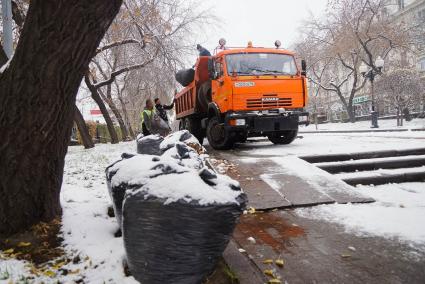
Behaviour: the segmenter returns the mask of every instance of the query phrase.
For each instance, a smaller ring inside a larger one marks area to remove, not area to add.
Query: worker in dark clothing
[[[159,116],[166,122],[168,123],[168,117],[166,111],[166,110],[170,110],[173,109],[174,105],[174,100],[173,103],[170,105],[162,105],[160,100],[159,98],[155,98],[154,103],[155,101],[155,107]]]
[[[199,53],[199,56],[211,56],[211,54],[207,49],[203,47],[199,44],[198,43],[196,47]]]
[[[144,110],[142,112],[140,116],[140,117],[142,124],[142,132],[144,136],[146,136],[152,134],[152,126],[153,112],[154,114],[153,108],[153,104],[151,99],[147,99],[146,102],[146,106]]]

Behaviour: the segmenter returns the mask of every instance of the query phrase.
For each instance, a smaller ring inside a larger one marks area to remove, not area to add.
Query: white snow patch
[[[163,175],[148,180],[146,184],[141,188],[133,192],[128,192],[127,195],[137,194],[141,192],[145,195],[145,198],[152,196],[160,198],[165,200],[164,204],[168,204],[182,200],[187,202],[196,201],[201,205],[220,204],[232,204],[230,203],[240,204],[236,199],[242,192],[233,190],[229,186],[229,179],[222,179],[220,175],[216,181],[218,181],[217,186],[210,186],[205,183],[195,171],[185,172],[186,173]]]
[[[373,197],[377,202],[369,204],[341,204],[323,205],[310,208],[296,209],[295,212],[301,216],[307,218],[321,220],[341,224],[345,227],[348,232],[360,235],[382,236],[388,238],[397,238],[403,241],[408,242],[425,251],[425,224],[424,220],[425,214],[425,187],[423,183],[404,183],[375,186],[358,186],[355,190]]]
[[[365,171],[351,172],[335,174],[334,176],[339,178],[342,179],[358,177],[362,177],[379,176],[384,176],[393,174],[414,173],[420,173],[425,172],[425,166],[421,166],[423,167],[404,168],[396,169],[381,169],[370,171]]]

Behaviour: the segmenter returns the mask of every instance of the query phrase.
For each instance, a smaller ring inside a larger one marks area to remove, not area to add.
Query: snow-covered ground
[[[370,125],[371,127],[371,121],[370,120],[366,121],[359,121],[355,123],[326,123],[317,125],[317,131],[338,130],[371,130]],[[412,129],[425,128],[425,119],[414,119],[411,121],[407,121],[403,120],[403,126],[397,126],[397,122],[396,119],[383,119],[378,121],[379,129]],[[309,126],[300,128],[300,131],[316,131],[316,124],[310,124]]]
[[[118,225],[115,218],[107,217],[107,207],[111,204],[106,185],[105,169],[109,164],[119,159],[123,152],[135,153],[136,148],[134,141],[114,145],[102,144],[88,151],[78,146],[70,147],[67,156],[61,197],[63,209],[63,234],[66,253],[71,258],[79,255],[82,262],[67,264],[63,267],[74,273],[64,276],[58,273],[52,278],[40,275],[33,283],[52,283],[53,279],[68,283],[83,278],[86,283],[138,283],[131,277],[125,277],[122,265],[122,258],[124,254],[122,239],[113,237]],[[425,183],[407,183],[398,185],[362,186],[354,189],[374,198],[378,201],[371,204],[346,204],[324,205],[307,209],[296,209],[297,214],[310,218],[318,218],[342,224],[348,231],[358,234],[366,234],[397,238],[413,245],[425,247]],[[298,139],[290,145],[277,146],[265,141],[248,143],[239,146],[239,154],[248,157],[276,157],[290,155],[320,154],[425,147],[425,132],[399,132],[401,133],[322,134],[302,134],[303,139]],[[30,266],[25,262],[12,259],[6,260],[0,258],[0,283],[15,283],[23,276],[30,276]],[[422,127],[425,120],[418,120],[415,127]],[[342,130],[349,126],[341,125]],[[3,277],[6,270],[8,278]]]
[[[69,147],[66,162],[61,198],[63,210],[62,229],[66,253],[71,259],[78,255],[82,262],[75,264],[71,263],[61,267],[73,272],[65,276],[51,268],[55,274],[52,278],[44,275],[35,278],[33,283],[53,283],[57,280],[63,283],[71,283],[84,277],[84,283],[139,283],[132,277],[125,277],[122,264],[124,253],[122,238],[115,238],[114,233],[119,229],[115,218],[107,217],[107,207],[111,204],[106,185],[105,168],[120,157],[123,152],[135,153],[135,141],[115,145],[101,144],[92,149],[86,150],[79,146]],[[0,283],[15,283],[26,276],[35,277],[30,272],[30,266],[23,261],[12,260],[0,260]]]
[[[300,216],[312,219],[323,220],[344,225],[346,231],[358,235],[364,235],[381,236],[399,241],[405,242],[412,246],[425,252],[425,183],[403,183],[399,184],[394,184],[375,186],[357,186],[356,190],[375,199],[376,203],[364,204],[342,204],[322,205],[310,208],[304,208],[295,210]]]

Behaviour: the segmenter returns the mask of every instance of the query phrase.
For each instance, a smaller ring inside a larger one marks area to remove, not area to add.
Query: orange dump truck
[[[305,62],[301,61],[301,67],[297,65],[294,53],[279,48],[280,42],[275,42],[276,48],[262,48],[254,47],[249,43],[247,47],[241,48],[229,48],[225,46],[221,39],[221,48],[215,52],[214,56],[200,56],[191,72],[191,78],[185,83],[186,87],[176,94],[176,114],[181,129],[188,129],[201,143],[206,136],[210,145],[216,149],[230,149],[236,142],[245,142],[248,137],[266,136],[273,144],[289,144],[296,138],[299,124],[308,124],[308,113],[304,111],[307,101],[307,87],[305,73]]]

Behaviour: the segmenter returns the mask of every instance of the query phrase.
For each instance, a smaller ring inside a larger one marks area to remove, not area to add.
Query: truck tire
[[[204,113],[207,113],[209,104],[212,100],[211,93],[211,81],[206,81],[208,82],[204,82],[199,88],[197,95],[198,104],[200,107],[200,111]]]
[[[179,130],[187,129],[192,135],[196,137],[201,145],[203,144],[203,141],[206,135],[204,129],[202,129],[201,121],[199,118],[189,117],[188,118],[184,118],[180,120],[179,126]]]
[[[298,129],[294,130],[288,130],[277,133],[270,134],[268,135],[268,139],[274,144],[289,144],[295,140],[297,136],[298,132]]]
[[[208,121],[207,134],[208,141],[210,145],[210,146],[217,150],[227,150],[232,148],[234,144],[234,142],[230,137],[229,133],[227,133],[219,118],[217,117],[213,117]]]

